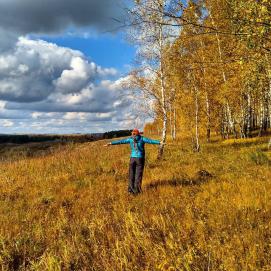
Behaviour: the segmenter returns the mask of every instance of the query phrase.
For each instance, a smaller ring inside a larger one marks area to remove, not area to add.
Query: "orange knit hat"
[[[134,128],[132,132],[132,135],[139,135],[140,133],[138,129]]]

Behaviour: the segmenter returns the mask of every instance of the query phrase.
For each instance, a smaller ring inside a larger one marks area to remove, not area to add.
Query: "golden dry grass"
[[[176,270],[194,271],[199,270],[241,270],[271,270],[271,189],[270,154],[267,150],[267,138],[259,140],[209,144],[203,146],[201,153],[193,153],[186,144],[181,142],[176,145],[168,145],[163,161],[156,162],[156,146],[147,146],[148,155],[143,183],[143,194],[135,197],[127,195],[127,167],[129,156],[128,146],[103,147],[104,141],[61,147],[55,153],[40,157],[27,158],[16,161],[0,162],[0,262],[1,270],[89,270],[97,271]]]

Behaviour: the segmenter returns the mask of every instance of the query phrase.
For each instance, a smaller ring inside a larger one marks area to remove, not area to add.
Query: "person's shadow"
[[[205,170],[199,170],[193,178],[189,178],[188,176],[184,176],[170,179],[166,180],[158,180],[152,183],[147,184],[144,188],[148,190],[153,189],[157,189],[158,187],[165,186],[171,186],[175,187],[180,186],[197,186],[207,182],[214,177],[212,174]]]

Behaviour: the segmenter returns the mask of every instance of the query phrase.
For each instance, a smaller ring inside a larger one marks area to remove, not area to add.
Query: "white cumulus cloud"
[[[1,126],[6,127],[10,127],[14,125],[14,122],[9,120],[2,120],[1,122]]]

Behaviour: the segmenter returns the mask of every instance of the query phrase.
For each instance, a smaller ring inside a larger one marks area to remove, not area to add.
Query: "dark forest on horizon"
[[[80,134],[0,134],[0,144],[24,144],[31,143],[52,142],[70,142],[81,143],[94,141],[104,139],[109,139],[118,137],[122,137],[130,135],[131,130],[119,130],[115,131],[111,131],[103,133]]]

